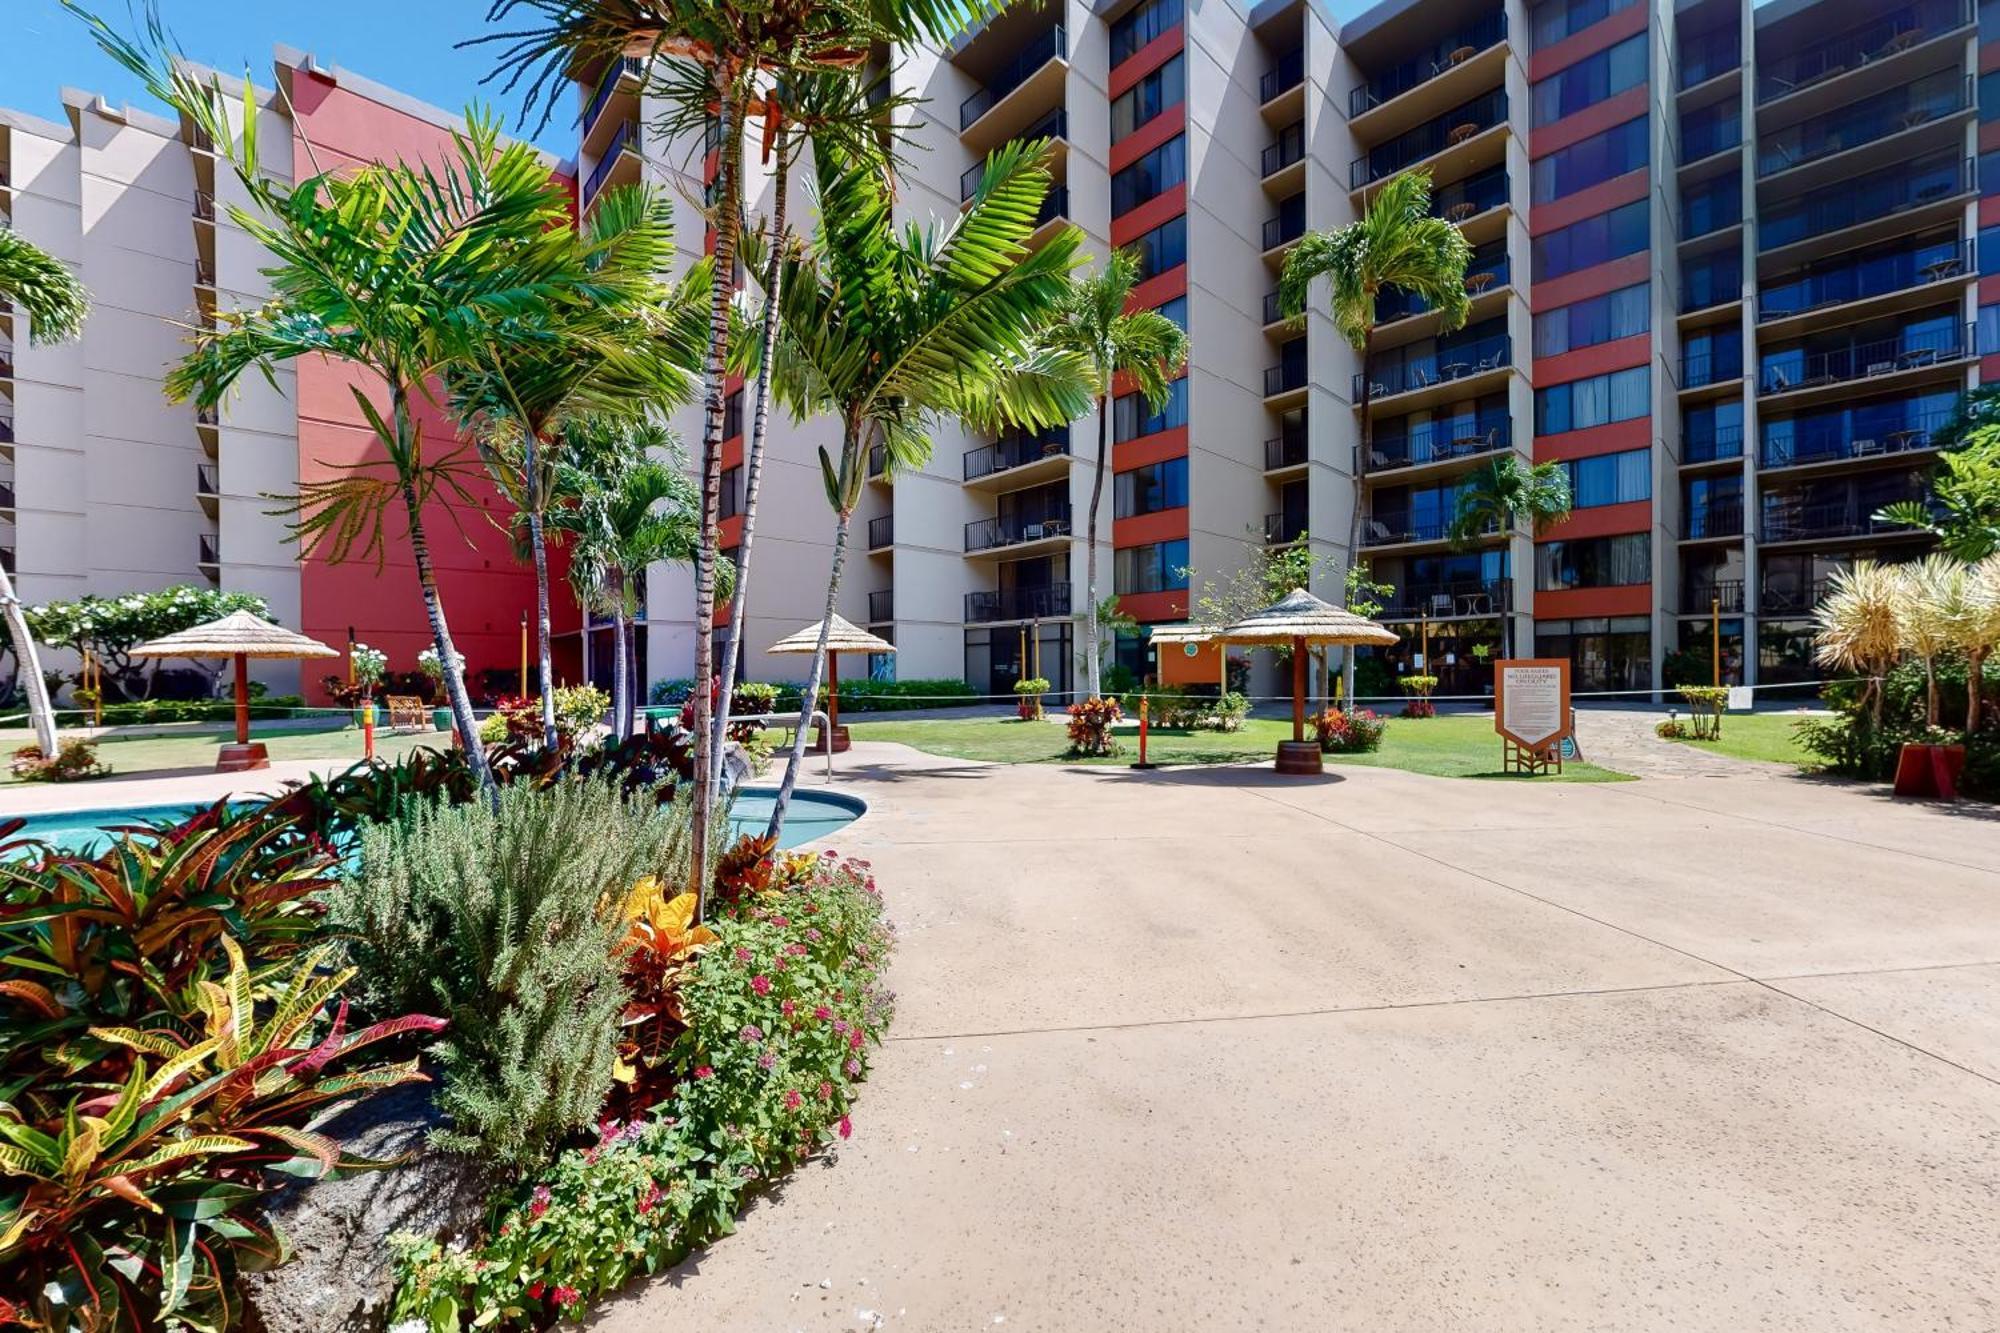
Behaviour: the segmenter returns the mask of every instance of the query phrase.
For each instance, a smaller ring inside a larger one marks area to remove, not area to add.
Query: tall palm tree
[[[1499,456],[1464,479],[1457,494],[1456,509],[1447,536],[1453,549],[1463,551],[1472,548],[1481,536],[1494,531],[1509,532],[1525,519],[1536,536],[1569,516],[1574,502],[1566,471],[1556,461],[1525,465],[1512,452]],[[1511,657],[1511,607],[1501,610],[1502,657]]]
[[[1828,594],[1815,609],[1815,655],[1820,664],[1844,671],[1864,673],[1866,680],[1861,700],[1876,726],[1881,723],[1884,699],[1882,679],[1902,649],[1896,609],[1902,592],[1901,578],[1892,567],[1864,560],[1834,574]]]
[[[851,521],[866,474],[866,456],[877,443],[885,447],[891,472],[921,467],[930,452],[929,428],[937,419],[955,417],[988,427],[1004,421],[1050,427],[1088,411],[1094,381],[1082,357],[1046,346],[1045,333],[1065,291],[1082,233],[1068,227],[1031,254],[1026,246],[1049,185],[1046,142],[1012,143],[990,156],[981,184],[963,214],[941,229],[896,231],[892,194],[878,172],[830,150],[813,154],[819,223],[813,249],[785,263],[774,388],[795,418],[831,414],[842,429],[839,458],[820,449],[823,483],[837,522],[825,613],[803,696],[810,709],[824,672],[828,629],[835,613]],[[779,836],[811,728],[802,725],[795,739],[768,831]]]
[[[2000,644],[2000,554],[1987,555],[1970,568],[1963,610],[1951,623],[1954,644],[1965,654],[1967,665],[1967,701],[1966,730],[1969,735],[1979,731],[1983,715],[1983,672],[1986,659]]]
[[[1373,385],[1369,364],[1376,324],[1377,298],[1386,290],[1401,290],[1423,299],[1436,313],[1439,333],[1462,328],[1470,313],[1470,300],[1464,280],[1472,249],[1456,225],[1431,215],[1432,181],[1428,172],[1407,172],[1390,179],[1371,200],[1362,219],[1331,232],[1307,232],[1287,256],[1279,283],[1280,306],[1293,319],[1304,312],[1313,282],[1323,276],[1329,283],[1329,313],[1336,329],[1359,355],[1361,439],[1354,469],[1354,489],[1347,557],[1350,566],[1358,557],[1366,497],[1366,476],[1373,434],[1371,416]],[[1346,696],[1353,697],[1354,653],[1350,648],[1345,655]]]
[[[27,317],[31,342],[41,346],[66,342],[78,337],[90,308],[89,294],[72,270],[10,229],[0,226],[0,302],[11,302],[21,307]],[[10,574],[0,568],[0,607],[4,612],[38,746],[46,758],[55,756],[57,741],[55,717],[36,646],[25,619]]]
[[[1164,407],[1187,358],[1187,336],[1180,327],[1154,309],[1128,310],[1132,290],[1138,280],[1138,257],[1130,251],[1118,251],[1098,274],[1072,280],[1049,330],[1050,344],[1079,356],[1092,369],[1098,424],[1098,435],[1086,529],[1087,637],[1085,672],[1089,698],[1101,694],[1098,576],[1098,528],[1102,494],[1110,451],[1110,401],[1115,375],[1128,375],[1153,412]]]
[[[1899,583],[1893,612],[1901,646],[1923,663],[1926,682],[1926,721],[1928,726],[1938,726],[1940,705],[1935,660],[1959,644],[1958,628],[1967,622],[1971,589],[1968,567],[1948,555],[1933,553],[1919,560],[1891,568]]]
[[[1928,498],[1899,501],[1876,512],[1876,520],[1921,529],[1937,537],[1944,551],[1965,562],[1977,562],[2000,551],[2000,423],[1975,425],[1941,453],[1930,481]]]

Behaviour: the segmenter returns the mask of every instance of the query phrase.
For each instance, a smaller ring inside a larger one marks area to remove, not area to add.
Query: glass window
[[[1650,201],[1642,199],[1537,237],[1533,242],[1534,279],[1543,281],[1645,250],[1650,242]]]
[[[1537,203],[1551,202],[1644,167],[1648,163],[1647,120],[1642,116],[1533,161],[1531,172],[1532,200]]]
[[[2000,70],[1981,75],[1978,84],[1979,117],[1982,122],[2000,120]]]
[[[1187,458],[1180,457],[1118,473],[1114,477],[1114,515],[1118,518],[1128,518],[1187,506]]]
[[[1111,102],[1111,142],[1115,144],[1161,114],[1184,101],[1184,65],[1182,56],[1176,55],[1148,74]]]
[[[1181,215],[1142,235],[1131,245],[1139,260],[1138,281],[1144,281],[1186,263],[1186,217]]]
[[[1143,593],[1183,589],[1187,587],[1188,543],[1185,538],[1135,547],[1120,548],[1115,553],[1115,591],[1119,594]]]
[[[1113,431],[1115,441],[1122,442],[1188,424],[1187,379],[1183,377],[1172,383],[1168,403],[1159,413],[1152,412],[1143,394],[1135,392],[1123,395],[1115,400],[1113,410]]]
[[[1158,312],[1181,329],[1184,334],[1188,331],[1188,298],[1184,295],[1166,302],[1157,308]]]
[[[1112,216],[1116,217],[1184,182],[1186,174],[1185,135],[1177,135],[1112,176]]]
[[[1552,356],[1647,332],[1650,326],[1650,283],[1642,283],[1537,314],[1534,321],[1535,356]]]
[[[1151,0],[1111,24],[1109,64],[1114,67],[1135,53],[1142,47],[1179,24],[1182,18],[1182,0]]]
[[[1981,154],[1977,159],[1979,191],[1982,195],[1993,195],[2000,194],[2000,151],[1990,151]]]
[[[2000,226],[1981,227],[1978,233],[1977,246],[1977,257],[1979,273],[1982,277],[2000,275]]]
[[[1542,0],[1531,11],[1531,25],[1534,50],[1539,50],[1563,40],[1634,4],[1637,0]]]
[[[1648,72],[1646,34],[1637,34],[1568,67],[1533,85],[1533,125],[1542,126],[1572,114],[1646,82]]]
[[[1977,352],[1981,357],[2000,353],[2000,305],[1981,305],[1978,310],[1977,325]]]
[[[1558,434],[1646,416],[1650,413],[1650,367],[1640,366],[1536,391],[1536,429],[1538,435]]]
[[[1651,496],[1651,449],[1637,449],[1569,461],[1563,465],[1569,477],[1573,507],[1580,509],[1649,500]]]
[[[1536,587],[1538,591],[1558,591],[1577,588],[1632,586],[1651,582],[1651,539],[1647,532],[1595,538],[1544,542],[1536,546]]]

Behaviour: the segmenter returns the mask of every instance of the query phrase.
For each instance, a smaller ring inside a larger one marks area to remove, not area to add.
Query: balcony
[[[963,454],[963,480],[982,489],[1017,489],[1033,479],[1063,475],[1068,471],[1072,447],[1070,426],[1062,426],[1032,435],[1011,436]]]
[[[1453,519],[1439,516],[1421,518],[1404,513],[1376,515],[1363,521],[1362,545],[1366,548],[1444,542],[1448,539]],[[1498,527],[1489,523],[1478,535],[1482,538],[1499,535]]]
[[[1931,411],[1903,419],[1911,423],[1906,427],[1860,432],[1844,420],[1835,429],[1806,432],[1802,438],[1796,427],[1789,438],[1765,438],[1761,451],[1761,467],[1771,470],[1836,463],[1887,459],[1940,448],[1948,441],[1952,412]]]
[[[197,260],[195,264],[194,281],[194,286],[213,289],[216,285],[215,270],[213,264],[206,261]]]
[[[1290,322],[1282,310],[1280,295],[1276,290],[1265,294],[1263,301],[1263,322],[1267,326]],[[0,376],[6,373],[4,369],[0,369]]]
[[[1059,618],[1071,615],[1072,591],[1068,582],[1045,587],[981,590],[966,593],[964,597],[964,619],[967,624]]]
[[[1302,86],[1305,78],[1303,49],[1292,51],[1279,57],[1274,66],[1261,75],[1259,85],[1260,103],[1267,106],[1284,94]]]
[[[1041,73],[1067,58],[1067,35],[1064,26],[1056,25],[1030,40],[993,74],[986,79],[983,86],[961,102],[960,115],[961,136],[1012,95],[1033,83],[1050,82],[1053,90],[1061,86],[1060,68],[1047,75]],[[997,142],[1018,136],[1015,132],[1001,133]]]
[[[216,217],[215,200],[213,194],[203,191],[196,191],[193,197],[193,218],[213,223]]]
[[[974,554],[1028,546],[1052,548],[1067,545],[1071,531],[1071,511],[1068,502],[1047,505],[1031,517],[1017,515],[976,520],[964,526],[965,553]]]
[[[1684,514],[1683,541],[1693,541],[1740,537],[1744,531],[1742,498],[1738,495],[1689,506]]]
[[[1743,266],[1740,248],[1732,247],[1729,251],[1686,265],[1682,273],[1681,310],[1684,314],[1739,302],[1743,294]]]
[[[1263,249],[1266,254],[1288,245],[1300,238],[1306,229],[1302,195],[1294,197],[1300,200],[1299,207],[1287,207],[1292,200],[1283,201],[1278,216],[1264,220],[1262,232]]]
[[[1509,180],[1504,168],[1494,168],[1449,185],[1433,193],[1431,209],[1432,215],[1461,226],[1486,212],[1509,205],[1510,199]]]
[[[1267,400],[1302,391],[1307,387],[1309,379],[1304,339],[1286,345],[1286,353],[1278,365],[1265,368],[1264,374],[1264,396]],[[1300,350],[1297,355],[1290,354],[1294,346]]]
[[[1692,89],[1740,68],[1741,64],[1741,43],[1738,28],[1732,26],[1710,32],[1683,36],[1680,42],[1677,87],[1681,92]]]
[[[1499,293],[1510,285],[1510,266],[1503,248],[1499,253],[1488,255],[1475,254],[1467,268],[1465,284],[1474,301],[1490,293]],[[1392,288],[1378,295],[1376,317],[1378,327],[1428,313],[1432,310],[1430,304],[1415,293],[1399,288]],[[1480,312],[1475,304],[1472,318],[1477,318]]]
[[[1369,447],[1367,472],[1370,476],[1389,471],[1460,462],[1489,455],[1512,447],[1511,417],[1501,413],[1469,417],[1432,419],[1394,437],[1386,437],[1379,429]]]
[[[1976,167],[1971,159],[1949,154],[1896,171],[1885,171],[1813,191],[1788,204],[1765,210],[1758,225],[1760,249],[1765,258],[1817,248],[1808,243],[1823,240],[1828,248],[1866,241],[1883,232],[1903,232],[1917,223],[1909,214],[1934,212],[1943,220],[1955,214],[1961,204],[1975,193]]]
[[[217,467],[213,464],[201,463],[196,465],[197,475],[196,496],[205,499],[212,499],[219,496]]]
[[[1478,58],[1502,46],[1507,36],[1506,13],[1497,10],[1438,40],[1424,51],[1377,75],[1350,91],[1349,119],[1358,121],[1410,94],[1435,84],[1440,97],[1463,92],[1482,76],[1475,71],[1492,63]]]
[[[219,409],[215,406],[197,407],[195,414],[195,420],[199,427],[214,429],[219,425]]]
[[[198,566],[207,569],[212,569],[219,566],[219,537],[214,534],[198,534]]]
[[[1301,163],[1305,155],[1305,138],[1303,121],[1298,121],[1280,130],[1276,139],[1261,151],[1261,174],[1268,188],[1278,184],[1271,179]],[[1284,185],[1284,192],[1290,192],[1294,187],[1288,180]]]
[[[1762,138],[1758,148],[1757,174],[1762,181],[1835,158],[1962,115],[1976,107],[1973,77],[1953,75],[1943,79],[1925,79]],[[1827,179],[1859,174],[1869,163],[1829,164]]]
[[[1683,390],[1691,390],[1735,381],[1743,377],[1743,360],[1740,347],[1732,350],[1695,352],[1682,357],[1678,387]]]
[[[606,72],[578,123],[580,136],[585,140],[589,139],[598,119],[624,80],[628,78],[635,80],[643,78],[645,63],[641,57],[623,56],[616,59]]]
[[[1717,612],[1734,615],[1744,612],[1744,584],[1741,579],[1729,580],[1715,580],[1703,583],[1689,583],[1682,588],[1681,613],[1688,615],[1708,615]]]
[[[1264,541],[1267,546],[1282,546],[1294,544],[1305,535],[1307,528],[1306,515],[1294,512],[1279,512],[1265,515],[1263,527]]]
[[[1062,107],[1056,107],[1016,137],[1025,140],[1050,140],[1060,143],[1068,138],[1066,110]],[[969,202],[977,191],[984,177],[987,163],[983,157],[961,174],[959,183],[961,203]]]
[[[10,481],[0,483],[0,510],[12,511],[18,508],[14,484]]]
[[[1767,575],[1760,589],[1758,610],[1761,616],[1772,617],[1810,615],[1831,591],[1831,578],[1802,581],[1796,578],[1776,577]]]
[[[1762,541],[1768,543],[1804,542],[1888,536],[1922,537],[1922,531],[1876,519],[1876,513],[1894,500],[1884,500],[1879,503],[1862,503],[1858,496],[1850,495],[1844,498],[1793,506],[1771,503],[1782,498],[1768,495],[1763,521]],[[1922,498],[1914,491],[1907,498]]]
[[[890,547],[894,540],[893,515],[885,515],[869,520],[867,527],[868,549],[872,552]]]
[[[1492,617],[1513,610],[1512,581],[1509,577],[1487,580],[1462,580],[1397,586],[1393,593],[1385,597],[1379,620],[1427,620],[1472,619]]]
[[[1767,353],[1759,382],[1759,395],[1801,394],[1855,381],[1902,378],[1915,373],[1960,362],[1973,355],[1975,326],[1955,326],[1941,332],[1917,332],[1798,355]]]
[[[1707,434],[1684,438],[1681,463],[1685,466],[1740,459],[1743,453],[1744,431],[1740,422],[1717,427]]]
[[[1972,6],[1965,0],[1922,0],[1899,6],[1862,27],[1805,47],[1792,49],[1759,65],[1756,100],[1760,106],[1796,95],[1844,75],[1894,66],[1896,59],[1953,30],[1971,26],[1973,19]]]
[[[1264,468],[1267,473],[1275,473],[1303,467],[1309,462],[1309,442],[1305,428],[1286,430],[1281,436],[1268,439],[1264,442]]]
[[[1790,281],[1766,286],[1759,293],[1757,315],[1760,325],[1777,325],[1831,309],[1871,303],[1877,308],[1892,306],[1902,310],[1933,303],[1939,298],[1931,289],[1943,283],[1968,281],[1976,274],[1977,259],[1973,243],[1954,240],[1914,246],[1821,266]]]
[[[882,624],[894,621],[894,590],[876,590],[868,593],[869,619],[870,624]]]
[[[587,177],[580,196],[581,204],[587,208],[605,185],[628,152],[636,152],[639,140],[638,125],[633,121],[626,121],[618,128],[601,158]]]
[[[888,470],[888,451],[885,445],[877,445],[870,448],[867,466],[867,479],[874,481],[890,482],[890,477]]]
[[[9,576],[18,575],[16,550],[12,547],[0,548],[0,570],[4,570]]]
[[[1485,132],[1506,122],[1507,100],[1504,91],[1495,90],[1412,129],[1351,162],[1350,187],[1358,191],[1450,149],[1469,143]]]
[[[1434,355],[1406,359],[1392,366],[1386,365],[1370,369],[1365,385],[1363,374],[1354,375],[1351,394],[1358,403],[1365,390],[1373,402],[1507,370],[1511,367],[1511,340],[1505,334],[1485,336],[1457,346],[1439,349]]]
[[[0,443],[12,444],[15,440],[15,425],[12,417],[0,417]]]

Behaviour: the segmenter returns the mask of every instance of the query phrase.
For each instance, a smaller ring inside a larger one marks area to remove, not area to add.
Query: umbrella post
[[[1293,709],[1293,740],[1278,744],[1275,766],[1277,773],[1295,775],[1317,775],[1323,773],[1323,763],[1318,744],[1304,740],[1305,720],[1305,696],[1308,644],[1304,636],[1294,636],[1292,643]]]
[[[267,768],[269,764],[268,753],[262,743],[252,744],[249,738],[249,701],[247,655],[237,652],[233,657],[235,720],[235,742],[220,748],[216,768],[220,772],[234,772]]]
[[[830,647],[827,654],[828,730],[830,739],[828,747],[831,753],[846,753],[851,745],[849,733],[839,724],[838,707],[838,652]]]

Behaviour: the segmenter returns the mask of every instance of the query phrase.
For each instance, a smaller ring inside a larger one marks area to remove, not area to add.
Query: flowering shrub
[[[1687,725],[1676,717],[1657,722],[1655,729],[1658,738],[1669,740],[1684,740],[1690,738],[1691,732]]]
[[[1434,717],[1436,713],[1435,705],[1430,696],[1438,684],[1438,678],[1433,675],[1413,675],[1398,677],[1398,683],[1408,697],[1400,715],[1406,718],[1418,719]]]
[[[149,693],[149,681],[157,681],[158,659],[133,659],[130,651],[141,643],[200,625],[242,609],[267,618],[271,613],[263,598],[251,594],[225,591],[203,585],[183,584],[152,592],[109,597],[90,596],[22,608],[32,637],[42,643],[66,649],[80,661],[86,649],[103,668],[108,703],[139,698]],[[79,670],[67,676],[73,683],[82,684]]]
[[[616,1290],[635,1275],[655,1272],[728,1229],[750,1191],[851,1130],[850,1103],[889,1018],[890,997],[877,986],[891,942],[867,864],[827,854],[820,858],[782,857],[773,865],[773,887],[720,907],[712,926],[717,940],[704,948],[679,987],[686,1026],[667,1061],[678,1080],[646,1121],[604,1123],[593,1146],[565,1150],[553,1165],[528,1177],[496,1211],[487,1236],[460,1250],[412,1236],[397,1239],[399,1283],[392,1319],[416,1319],[438,1333],[465,1327],[528,1328],[581,1314],[594,1298]]]
[[[433,682],[442,682],[444,673],[440,658],[434,645],[421,650],[417,657],[418,670]],[[466,662],[463,654],[454,650],[453,655],[456,667],[462,676]]]
[[[1112,698],[1093,698],[1071,705],[1068,710],[1069,717],[1068,732],[1071,754],[1079,756],[1105,756],[1117,753],[1112,734],[1112,726],[1124,717],[1118,701]]]
[[[38,745],[22,746],[12,756],[11,769],[15,777],[23,781],[69,782],[108,775],[112,770],[98,759],[96,741],[80,737],[59,740],[55,756],[44,756]]]
[[[1378,750],[1387,724],[1372,711],[1364,709],[1348,712],[1337,709],[1328,709],[1314,716],[1310,721],[1322,753],[1364,753]]]

